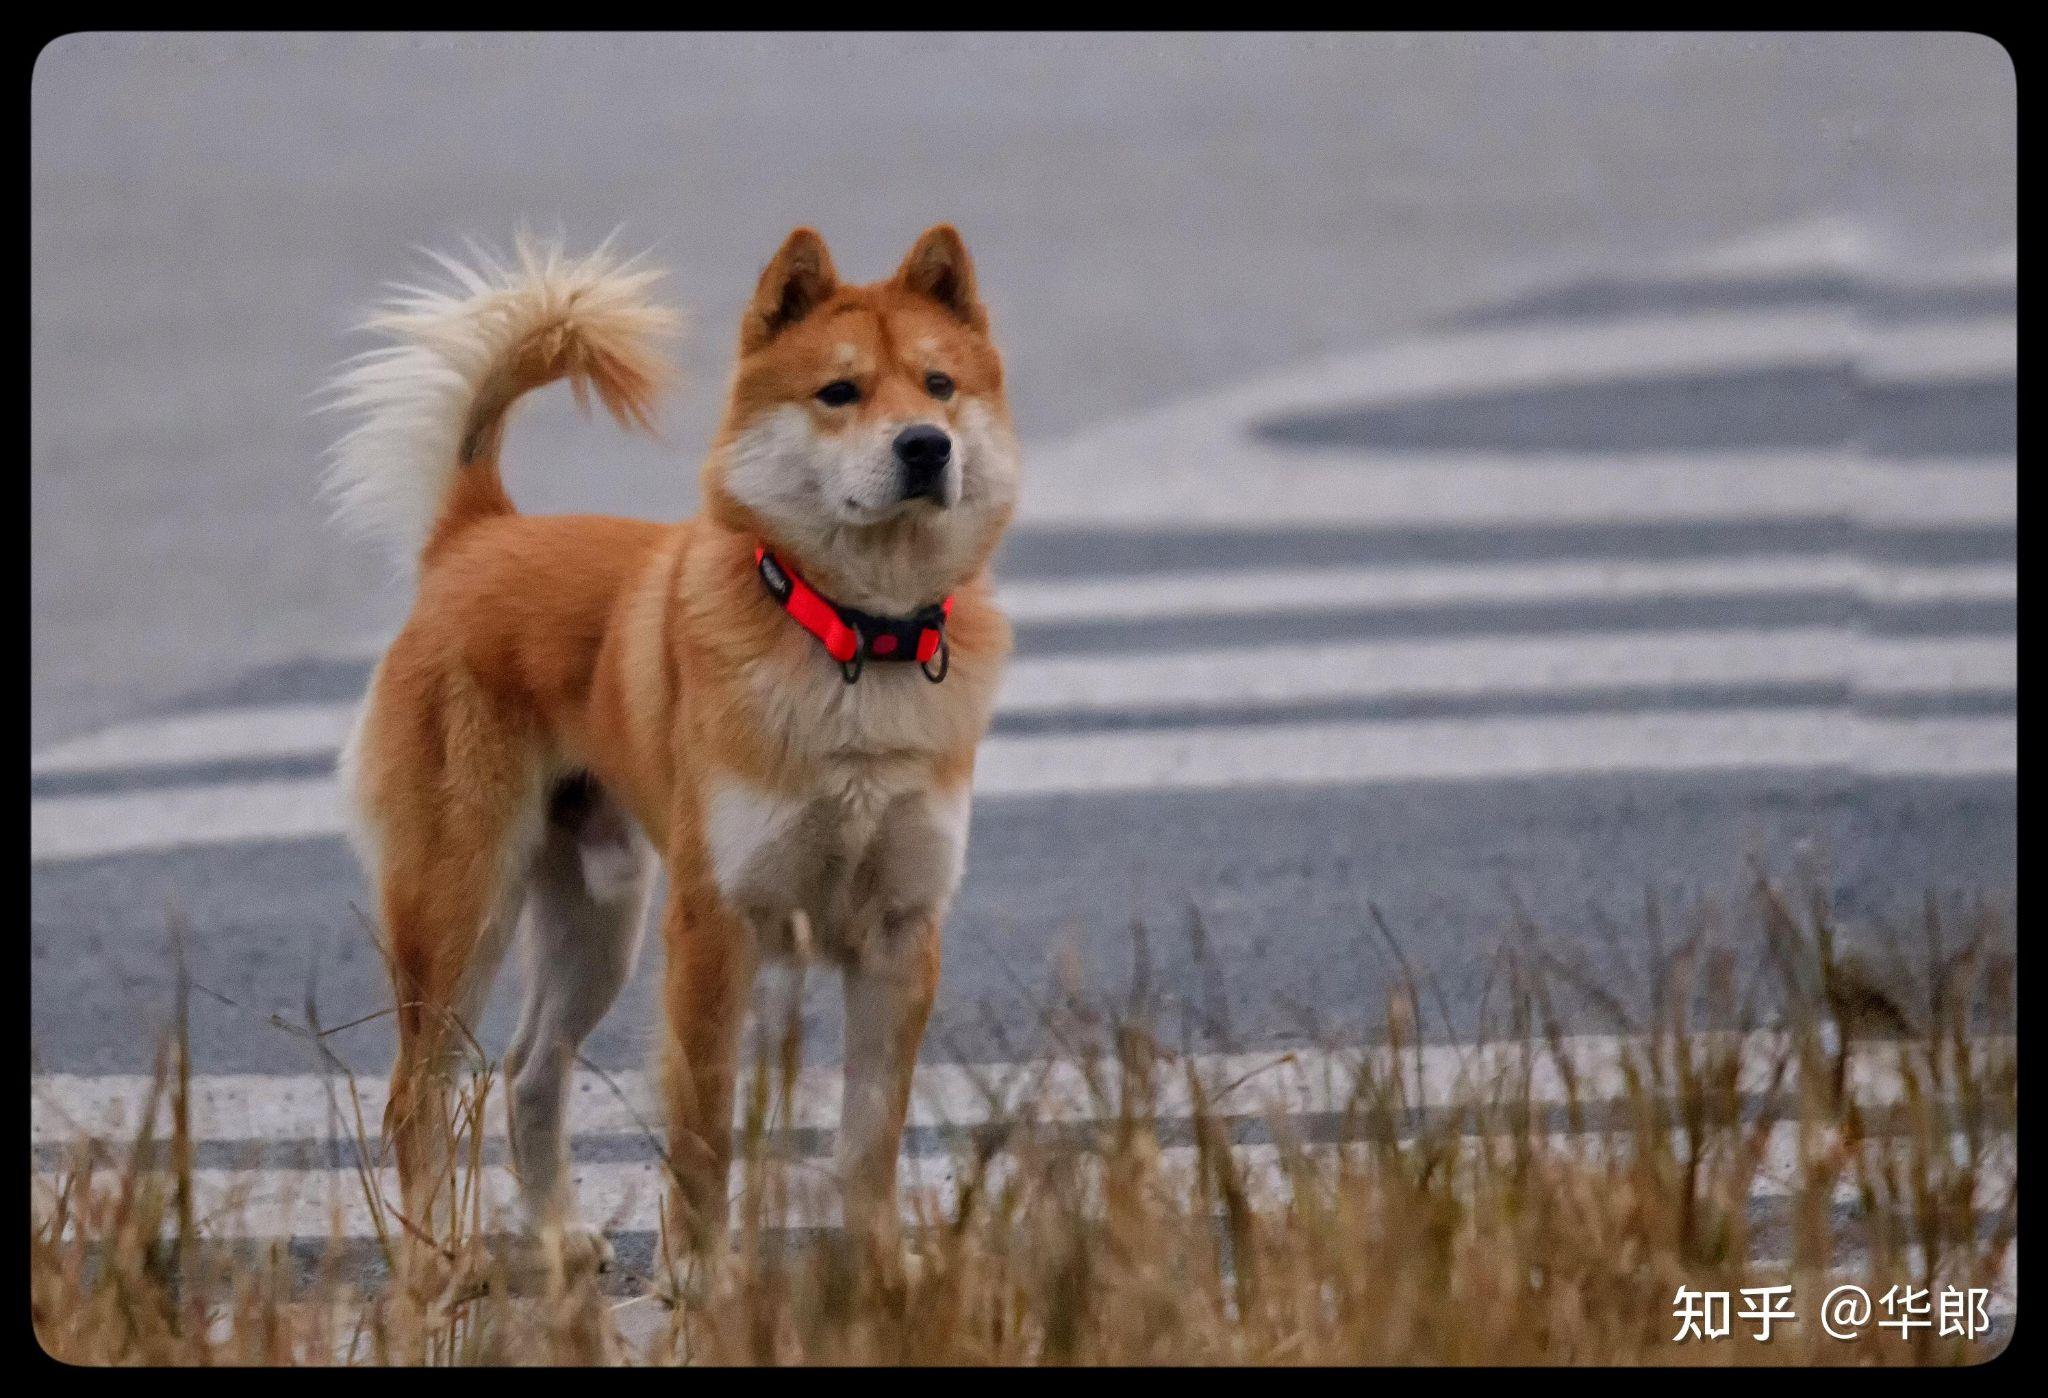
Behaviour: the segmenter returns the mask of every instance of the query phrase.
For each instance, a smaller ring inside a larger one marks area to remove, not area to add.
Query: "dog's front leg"
[[[845,1225],[849,1241],[891,1266],[900,1261],[900,1204],[896,1197],[897,1163],[918,1050],[937,989],[940,967],[940,926],[936,912],[890,914],[847,966],[844,987],[846,1019],[845,1077],[839,1147]]]
[[[669,1216],[678,1241],[696,1251],[722,1247],[728,1212],[727,1183],[732,1144],[733,1101],[741,1027],[757,965],[757,952],[749,929],[710,896],[680,888],[672,892],[664,922],[667,957],[665,993],[669,1034],[664,1059],[664,1083],[670,1126],[670,1158],[675,1177]]]

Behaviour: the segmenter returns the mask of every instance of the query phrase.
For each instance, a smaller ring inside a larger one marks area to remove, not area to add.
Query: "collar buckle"
[[[950,595],[906,618],[884,617],[837,605],[819,593],[765,547],[756,547],[757,572],[770,596],[788,614],[821,642],[829,656],[838,663],[844,682],[856,684],[869,660],[884,662],[915,662],[930,683],[942,683],[950,668],[950,647],[944,632],[954,601]]]

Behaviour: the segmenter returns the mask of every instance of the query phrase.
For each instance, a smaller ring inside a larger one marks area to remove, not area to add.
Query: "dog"
[[[776,958],[817,957],[843,972],[846,1029],[839,1165],[846,1232],[884,1249],[899,1246],[895,1169],[915,1061],[939,980],[941,928],[965,866],[973,769],[1012,636],[991,591],[990,560],[1014,510],[1021,468],[997,351],[966,246],[951,225],[924,232],[889,280],[845,285],[820,234],[797,228],[769,261],[740,320],[736,372],[700,480],[699,512],[679,523],[517,513],[499,473],[508,413],[521,396],[561,378],[630,428],[648,428],[668,376],[661,346],[674,321],[649,295],[658,273],[603,249],[583,259],[523,238],[511,263],[442,261],[452,286],[408,292],[370,323],[393,340],[341,372],[331,403],[359,418],[336,448],[328,477],[339,515],[389,539],[418,572],[411,614],[377,665],[338,766],[393,982],[399,1041],[385,1120],[409,1222],[435,1236],[453,1216],[449,1082],[504,952],[520,940],[529,976],[517,1032],[504,1058],[511,1152],[530,1234],[601,1266],[604,1240],[576,1226],[565,1175],[564,1098],[575,1053],[634,971],[657,864],[665,868],[662,1088],[670,1135],[672,1233],[702,1247],[723,1235],[740,1030],[758,966]]]

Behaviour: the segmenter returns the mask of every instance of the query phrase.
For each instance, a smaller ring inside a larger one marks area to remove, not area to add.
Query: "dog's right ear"
[[[836,271],[823,238],[812,228],[800,227],[791,232],[761,275],[755,294],[743,317],[741,331],[741,353],[751,353],[765,346],[784,329],[802,319],[833,293],[837,286]]]

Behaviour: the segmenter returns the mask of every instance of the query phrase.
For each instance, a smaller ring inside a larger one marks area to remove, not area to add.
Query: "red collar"
[[[840,664],[845,682],[855,683],[867,661],[918,663],[929,680],[936,684],[944,679],[950,664],[950,650],[943,632],[955,599],[950,595],[906,618],[883,617],[833,603],[764,547],[756,547],[756,565],[763,584],[781,608],[822,643],[828,654]]]

